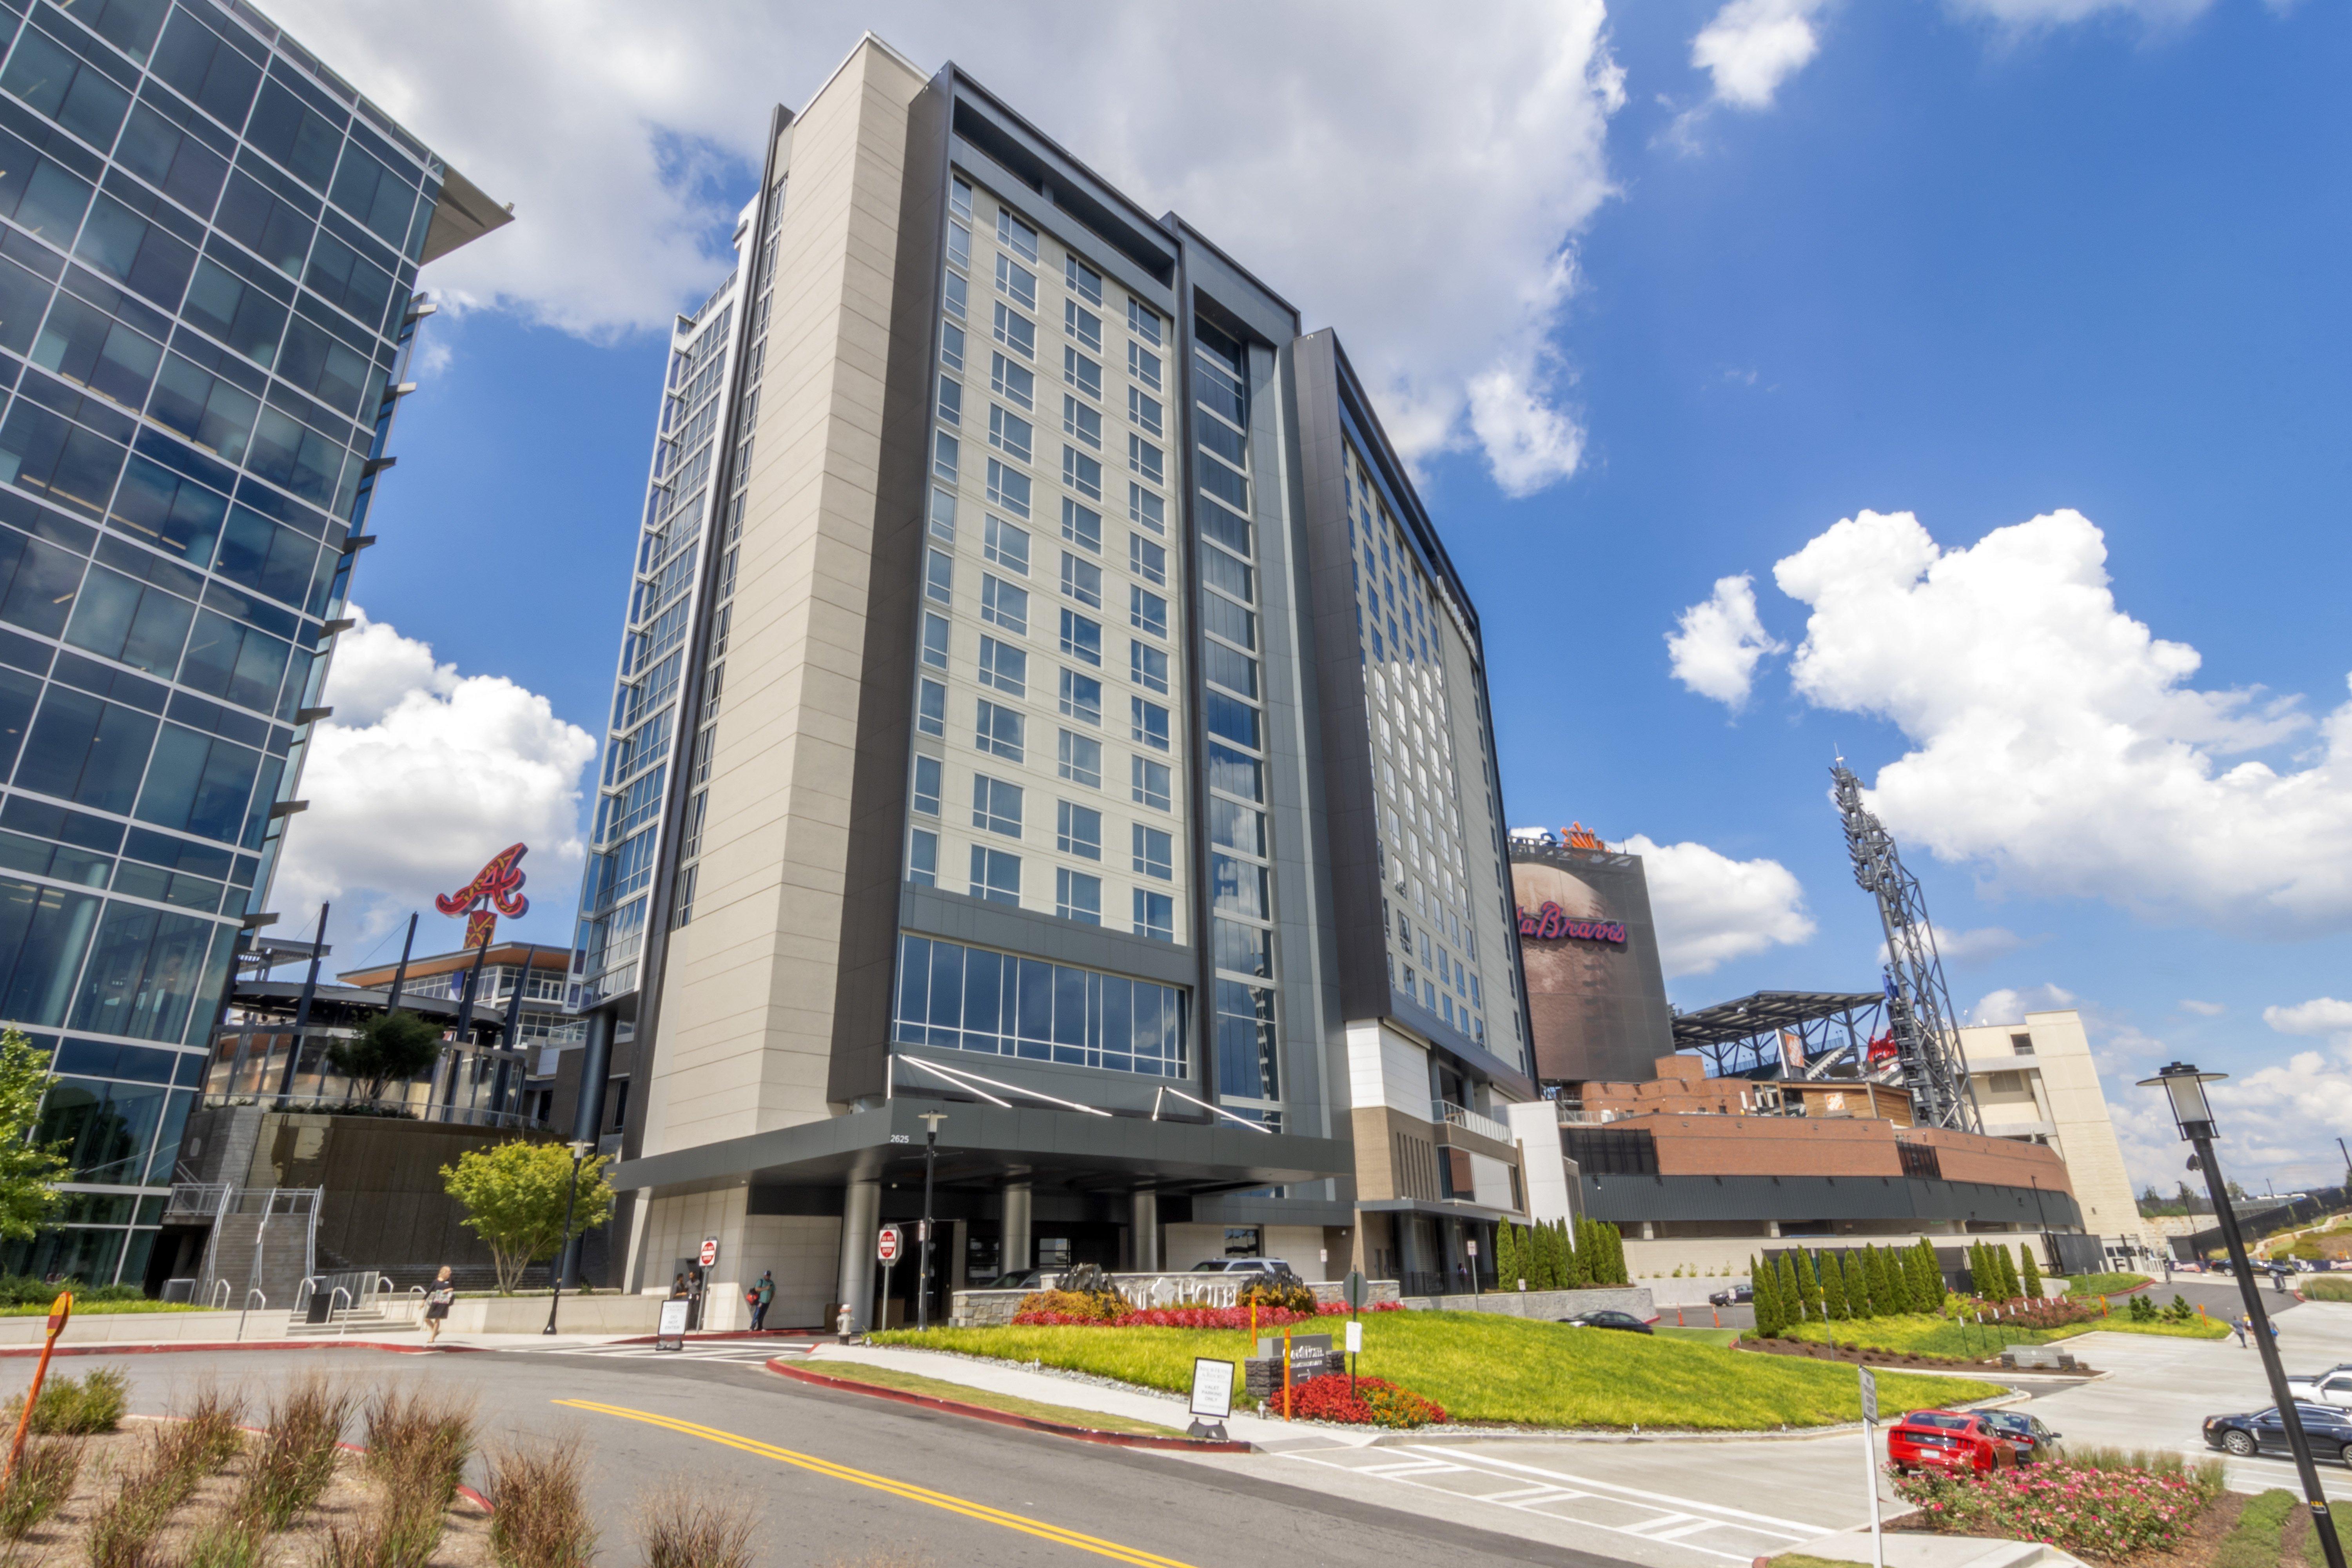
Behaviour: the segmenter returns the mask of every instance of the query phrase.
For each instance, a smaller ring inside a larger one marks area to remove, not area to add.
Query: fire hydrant
[[[854,1315],[852,1307],[845,1303],[840,1306],[837,1317],[837,1331],[840,1342],[845,1346],[852,1341]]]

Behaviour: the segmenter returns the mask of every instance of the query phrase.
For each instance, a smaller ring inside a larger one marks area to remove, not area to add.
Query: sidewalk
[[[980,1361],[935,1352],[821,1342],[803,1363],[820,1373],[830,1363],[887,1367],[969,1387],[1066,1407],[1157,1424],[1181,1431],[1190,1422],[1186,1401],[1178,1395],[1136,1392],[1005,1363]],[[1379,1429],[1359,1432],[1321,1426],[1295,1424],[1243,1414],[1238,1406],[1224,1425],[1230,1436],[1272,1453],[1297,1447],[1361,1447],[1370,1446]]]

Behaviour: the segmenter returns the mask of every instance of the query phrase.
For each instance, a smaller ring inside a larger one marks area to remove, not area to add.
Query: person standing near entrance
[[[455,1296],[452,1268],[444,1265],[438,1271],[434,1282],[426,1293],[424,1323],[429,1344],[435,1343],[449,1313]]]
[[[758,1332],[763,1329],[765,1317],[774,1299],[775,1289],[772,1270],[764,1270],[754,1290],[754,1301],[751,1323],[751,1330]]]

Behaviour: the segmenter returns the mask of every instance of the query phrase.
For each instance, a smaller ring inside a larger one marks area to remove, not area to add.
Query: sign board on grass
[[[656,1349],[682,1350],[691,1303],[683,1298],[662,1301],[659,1310]]]
[[[1859,1367],[1862,1410],[1864,1421],[1875,1425],[1879,1419],[1877,1394],[1874,1374],[1869,1367]]]
[[[1352,1321],[1346,1325],[1345,1349],[1350,1354],[1360,1353],[1362,1348],[1362,1326],[1360,1322]]]
[[[1294,1366],[1310,1356],[1328,1357],[1332,1349],[1332,1340],[1328,1334],[1294,1335],[1290,1344],[1290,1355]],[[1257,1342],[1257,1358],[1278,1358],[1283,1354],[1284,1342],[1280,1336],[1262,1336]]]
[[[1192,1386],[1190,1410],[1193,1415],[1220,1422],[1231,1416],[1234,1368],[1231,1362],[1206,1358],[1196,1358]]]
[[[877,1256],[878,1261],[887,1264],[895,1262],[900,1248],[900,1231],[896,1226],[881,1227],[877,1235]]]

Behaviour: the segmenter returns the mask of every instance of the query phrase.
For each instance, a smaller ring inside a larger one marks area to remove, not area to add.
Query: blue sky
[[[1407,73],[1412,94],[1317,87],[1286,110],[1294,170],[1278,176],[1229,148],[1171,163],[1154,130],[1184,104],[1057,103],[1053,61],[919,5],[862,19],[928,66],[952,55],[1087,156],[1220,237],[1374,365],[1485,622],[1510,816],[1653,840],[1661,914],[1684,931],[1673,997],[1690,1006],[1766,988],[1875,988],[1876,917],[1852,882],[1825,791],[1833,748],[1876,784],[1943,930],[1958,1006],[1996,1019],[2062,990],[2086,1012],[2136,1167],[2168,1186],[2179,1162],[2129,1079],[2176,1054],[2241,1075],[2239,1162],[2284,1184],[2335,1176],[2334,1134],[2352,1123],[2352,1005],[2336,1002],[2352,905],[2352,742],[2328,749],[2351,660],[2335,603],[2346,576],[2347,159],[2339,83],[2352,18],[2338,5],[2058,1],[1645,3],[1528,2],[1496,27],[1535,26],[1577,74],[1572,92],[1480,79],[1508,39],[1454,40],[1428,65],[1402,21],[1334,66]],[[657,87],[572,131],[609,138],[615,174],[591,191],[527,145],[529,126],[428,87],[395,28],[280,7],[293,29],[520,211],[514,229],[444,265],[460,309],[438,318],[354,598],[388,633],[351,678],[364,726],[421,682],[419,721],[471,700],[487,718],[452,752],[532,779],[518,813],[487,789],[394,867],[324,827],[295,887],[336,889],[366,921],[344,952],[364,952],[444,864],[452,887],[511,837],[548,834],[562,812],[563,722],[600,734],[663,354],[662,313],[700,299],[766,105],[809,91],[855,37],[830,16],[779,22],[775,57],[706,90]],[[1453,213],[1404,197],[1364,225],[1358,248],[1320,251],[1279,217],[1282,179],[1379,190],[1387,122],[1442,138],[1460,109],[1544,105],[1509,177]],[[1721,599],[1744,681],[1678,679],[1666,641],[1684,612],[1747,574],[1758,618],[1739,652],[1740,598]],[[1533,300],[1504,321],[1447,292],[1487,233]],[[542,854],[526,937],[566,942],[574,868]],[[509,62],[553,102],[583,93],[562,53]],[[1910,513],[1948,556],[1927,579],[1918,533],[1891,520],[1823,535],[1862,512]],[[1298,130],[1318,115],[1367,129],[1356,154]],[[1700,70],[1693,41],[1711,27],[1749,56]],[[614,225],[611,203],[659,208],[649,234]],[[2277,778],[2212,779],[2252,762]]]

